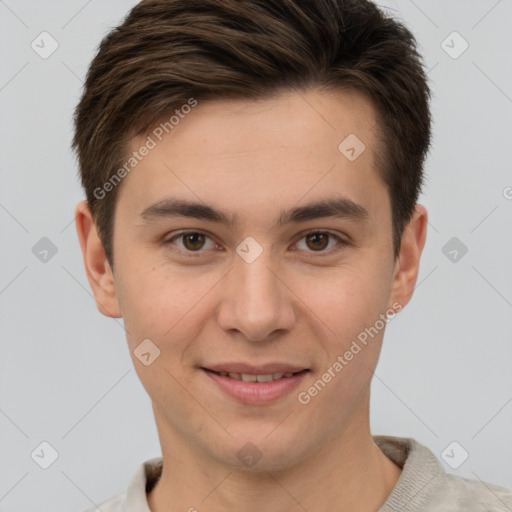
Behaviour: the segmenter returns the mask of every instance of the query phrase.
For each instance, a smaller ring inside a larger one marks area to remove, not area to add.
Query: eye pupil
[[[320,248],[318,245],[311,247],[314,250],[319,250],[323,249],[327,246],[328,242],[328,235],[324,233],[312,233],[306,236],[308,242],[313,241],[313,243],[320,241]],[[321,242],[323,241],[324,243]]]
[[[197,250],[201,248],[204,243],[204,235],[200,233],[192,233],[184,235],[183,234],[183,238],[185,242],[184,244],[187,249],[193,250]],[[192,240],[192,246],[186,242],[189,241]],[[199,245],[200,246],[195,245],[199,243]],[[198,241],[199,238],[199,242]]]

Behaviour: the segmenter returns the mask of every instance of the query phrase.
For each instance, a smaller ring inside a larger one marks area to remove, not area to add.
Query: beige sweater
[[[378,512],[512,512],[512,491],[480,480],[469,479],[446,473],[432,451],[413,439],[387,436],[372,436],[375,442],[387,457],[403,468],[399,480]],[[151,489],[160,475],[162,464],[162,458],[154,458],[143,463],[139,466],[130,483],[127,492],[115,496],[98,505],[102,512],[150,512],[146,497],[146,489]],[[98,510],[95,506],[84,512],[94,512]]]

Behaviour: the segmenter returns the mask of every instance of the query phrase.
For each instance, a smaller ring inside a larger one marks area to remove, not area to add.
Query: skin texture
[[[296,397],[318,380],[366,327],[372,326],[390,308],[404,307],[412,296],[426,235],[427,213],[419,204],[404,232],[399,257],[393,258],[390,196],[375,166],[378,143],[374,108],[362,94],[352,91],[329,92],[309,90],[283,93],[268,101],[218,100],[200,103],[134,169],[120,185],[114,228],[114,274],[108,264],[85,200],[76,206],[76,224],[88,278],[101,314],[123,318],[134,366],[152,402],[164,460],[163,476],[147,498],[152,512],[196,510],[292,511],[377,510],[392,490],[402,471],[374,445],[369,426],[370,382],[379,357],[384,328],[305,406]],[[309,369],[298,389],[266,405],[244,405],[223,393],[200,368],[227,361],[240,361],[252,363],[283,362]],[[149,222],[139,216],[145,208],[168,196],[205,203],[237,217],[232,228],[211,221],[180,217]],[[277,226],[273,224],[282,212],[313,201],[342,196],[362,206],[368,213],[367,219],[320,218]],[[143,339],[151,339],[162,353],[150,366],[144,366],[133,354]],[[350,134],[356,134],[367,148],[355,161],[348,160],[337,147]],[[249,264],[235,252],[238,245],[250,235],[264,250],[256,260]],[[258,448],[262,458],[249,468],[236,455],[249,441]],[[206,235],[203,245],[179,237],[167,244],[172,235],[182,230],[197,230]],[[308,239],[304,232],[312,229],[340,236],[344,243],[332,236],[327,243]],[[132,151],[140,147],[146,137],[132,139]]]

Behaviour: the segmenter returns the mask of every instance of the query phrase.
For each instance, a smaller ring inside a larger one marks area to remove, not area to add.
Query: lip
[[[288,395],[296,388],[297,388],[309,370],[305,369],[294,370],[298,373],[290,377],[283,377],[279,379],[268,382],[247,382],[220,375],[211,370],[213,369],[200,368],[206,377],[215,383],[222,392],[239,402],[248,405],[263,405],[275,402]],[[287,365],[274,366],[265,365],[257,368],[243,365],[233,365],[228,368],[237,368],[238,370],[232,370],[233,373],[245,373],[254,375],[258,374],[279,373],[289,373],[291,367]],[[279,369],[270,371],[269,369],[279,368]],[[239,371],[244,368],[246,371]],[[227,370],[217,370],[220,371],[229,371]]]
[[[240,362],[227,362],[207,366],[202,368],[216,372],[241,373],[253,375],[263,375],[273,373],[296,373],[308,369],[303,366],[297,366],[278,362],[268,363],[256,366]]]

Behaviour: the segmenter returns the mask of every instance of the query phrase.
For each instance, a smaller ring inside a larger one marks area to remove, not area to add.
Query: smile
[[[296,371],[274,371],[266,373],[246,373],[231,371],[219,370],[217,371],[203,367],[201,369],[206,377],[210,379],[221,394],[246,405],[263,405],[268,404],[292,395],[293,391],[299,386],[305,376],[309,373],[308,369]],[[253,371],[253,369],[247,369],[245,371]]]
[[[213,372],[222,376],[231,378],[237,380],[241,380],[245,382],[268,382],[281,379],[282,378],[288,378],[293,376],[295,374],[293,372],[281,373],[282,372],[276,373],[264,374],[258,375],[241,373],[231,372],[223,372]]]

